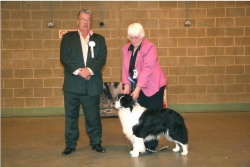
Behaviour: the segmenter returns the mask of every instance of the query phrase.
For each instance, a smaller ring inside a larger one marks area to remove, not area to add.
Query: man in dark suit
[[[101,146],[102,140],[102,126],[100,116],[100,107],[99,109],[100,99],[99,95],[103,92],[103,83],[101,71],[106,62],[107,49],[104,37],[91,31],[91,12],[83,8],[78,14],[78,31],[68,33],[63,36],[60,49],[60,60],[65,69],[64,74],[64,82],[63,86],[65,113],[65,139],[66,147],[62,153],[62,155],[68,155],[75,151],[75,150],[79,136],[79,130],[78,123],[80,106],[82,105],[85,121],[86,132],[89,138],[92,149],[103,153],[107,151]]]

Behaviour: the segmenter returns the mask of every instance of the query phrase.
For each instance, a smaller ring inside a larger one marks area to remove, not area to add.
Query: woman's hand
[[[141,88],[140,87],[136,87],[135,90],[131,93],[131,97],[132,95],[133,99],[137,100],[135,99],[138,99],[140,91],[141,91]]]
[[[130,94],[130,85],[125,84],[123,92],[123,94]]]

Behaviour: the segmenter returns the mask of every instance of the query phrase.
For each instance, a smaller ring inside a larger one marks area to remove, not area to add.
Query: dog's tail
[[[178,141],[182,143],[183,144],[187,144],[188,142],[188,131],[185,125],[186,124],[182,124],[181,126],[176,127],[174,134],[175,133],[174,135],[177,140]]]
[[[184,121],[184,119],[179,113],[175,113],[179,116],[175,117],[175,120],[172,128],[169,129],[171,129],[169,133],[170,136],[174,139],[184,144],[187,144],[188,142],[188,131]]]

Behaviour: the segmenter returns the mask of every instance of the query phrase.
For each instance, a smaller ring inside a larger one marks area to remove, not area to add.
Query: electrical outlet
[[[184,27],[189,27],[191,25],[190,21],[186,20],[184,23]]]
[[[54,22],[50,22],[49,24],[48,22],[48,27],[54,27]]]

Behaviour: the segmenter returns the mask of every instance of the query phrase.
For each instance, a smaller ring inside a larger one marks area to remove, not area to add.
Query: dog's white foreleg
[[[138,138],[136,136],[133,144],[133,149],[130,153],[132,157],[138,157],[140,152],[145,152],[145,148],[143,138]]]
[[[142,138],[137,138],[139,139],[138,143],[139,141],[138,147],[139,145],[139,152],[144,153],[146,150],[144,143],[144,139]]]

